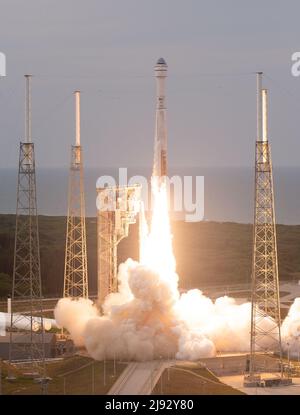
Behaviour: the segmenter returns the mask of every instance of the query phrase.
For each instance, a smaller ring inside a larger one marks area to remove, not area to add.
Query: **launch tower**
[[[276,230],[274,203],[273,178],[270,146],[268,138],[268,113],[267,90],[262,88],[262,73],[257,73],[257,132],[255,166],[255,202],[254,225],[253,257],[252,272],[252,299],[251,322],[251,334],[250,355],[249,374],[245,380],[245,384],[255,385],[260,383],[260,373],[263,369],[261,354],[276,354],[280,360],[278,369],[282,374],[282,354],[280,324],[281,326],[277,251]]]
[[[31,135],[31,75],[25,75],[26,85],[25,135],[25,141],[20,143],[17,196],[15,239],[13,273],[13,280],[11,304],[11,322],[9,356],[10,365],[26,356],[28,369],[34,378],[39,378],[43,385],[45,380],[44,331],[41,279],[39,237],[37,207],[35,161],[34,146]],[[22,299],[22,305],[28,309],[28,314],[22,316],[18,313],[17,302]],[[24,330],[18,330],[20,320],[22,320]],[[41,316],[38,324],[35,316]],[[27,318],[27,325],[23,323]]]
[[[117,273],[117,249],[118,245],[122,239],[128,236],[129,232],[129,225],[136,223],[136,216],[139,211],[140,205],[140,201],[141,185],[136,185],[132,186],[128,186],[106,187],[97,189],[98,194],[97,198],[98,214],[97,224],[98,244],[98,301],[101,306],[106,296],[111,293],[116,292],[118,288]]]

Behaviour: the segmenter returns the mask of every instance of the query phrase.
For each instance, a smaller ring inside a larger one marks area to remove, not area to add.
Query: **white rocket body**
[[[156,125],[155,129],[154,152],[153,175],[162,178],[167,175],[167,137],[166,116],[165,93],[165,82],[167,75],[167,65],[164,59],[160,58],[157,62],[155,67],[156,87],[157,94],[156,105]]]

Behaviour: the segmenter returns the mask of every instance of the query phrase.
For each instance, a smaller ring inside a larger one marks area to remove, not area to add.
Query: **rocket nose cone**
[[[164,57],[163,59],[162,57],[158,59],[156,65],[167,65],[165,59],[164,61]]]

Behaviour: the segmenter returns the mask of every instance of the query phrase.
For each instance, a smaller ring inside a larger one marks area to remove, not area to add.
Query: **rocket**
[[[156,123],[155,128],[154,151],[153,176],[164,178],[167,174],[167,137],[166,116],[165,93],[165,82],[167,75],[167,65],[164,59],[160,58],[157,62],[155,66],[156,90]]]

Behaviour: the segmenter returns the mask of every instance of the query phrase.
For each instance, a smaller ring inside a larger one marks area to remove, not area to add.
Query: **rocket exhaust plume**
[[[217,351],[239,352],[248,351],[250,341],[251,303],[238,305],[234,299],[224,296],[213,301],[207,297],[198,289],[194,289],[180,295],[178,287],[179,278],[176,272],[176,263],[172,247],[172,237],[169,216],[166,183],[163,179],[167,174],[167,139],[164,83],[167,72],[167,65],[161,57],[155,67],[157,86],[156,120],[153,173],[151,182],[153,197],[153,211],[149,230],[143,214],[140,215],[141,226],[140,239],[140,262],[130,259],[120,265],[118,276],[119,281],[118,292],[107,296],[103,305],[103,316],[98,310],[91,300],[83,299],[73,300],[69,298],[61,299],[55,308],[55,317],[58,324],[68,330],[77,345],[84,346],[93,358],[99,360],[115,358],[133,360],[149,360],[162,357],[192,360],[214,356]],[[298,315],[296,310],[293,315]]]

